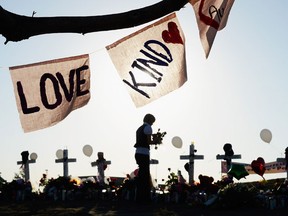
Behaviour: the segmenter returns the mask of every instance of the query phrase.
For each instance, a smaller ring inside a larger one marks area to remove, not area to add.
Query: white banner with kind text
[[[112,44],[106,47],[107,50],[113,63],[129,93],[136,107],[141,107],[179,88],[187,81],[184,36],[182,30],[175,13],[170,15]]]

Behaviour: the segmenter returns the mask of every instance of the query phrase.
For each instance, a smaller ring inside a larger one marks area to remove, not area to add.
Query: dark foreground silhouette
[[[0,204],[0,216],[9,215],[22,215],[20,216],[29,215],[58,215],[62,216],[67,215],[138,215],[145,216],[143,215],[168,216],[173,215],[178,216],[182,215],[205,216],[247,216],[253,215],[268,216],[283,216],[288,214],[288,207],[283,207],[285,208],[271,210],[266,208],[251,207],[228,209],[207,208],[203,206],[192,206],[187,204],[165,203],[155,203],[143,205],[138,204],[132,201],[94,201],[96,200],[64,201],[38,200],[30,200],[32,201],[12,202],[2,201]]]

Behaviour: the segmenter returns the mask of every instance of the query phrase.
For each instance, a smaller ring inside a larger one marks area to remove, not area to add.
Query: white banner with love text
[[[70,112],[87,104],[90,98],[90,79],[89,54],[83,55],[31,64],[13,67],[9,68],[14,88],[15,96],[20,119],[24,132],[29,132],[45,128],[56,124],[68,116]]]
[[[215,38],[218,31],[222,30],[227,24],[228,16],[232,7],[234,0],[189,0],[192,5],[196,16],[201,42],[207,59],[209,54]]]
[[[158,21],[106,47],[107,50],[113,63],[129,93],[136,107],[141,107],[179,88],[187,81],[185,51],[185,42],[184,35],[175,13],[174,13]]]

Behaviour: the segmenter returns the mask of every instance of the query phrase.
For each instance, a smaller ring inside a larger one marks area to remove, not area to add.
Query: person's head
[[[153,123],[154,123],[156,119],[155,118],[152,114],[146,114],[144,117],[143,122],[150,124],[148,125],[153,125]]]

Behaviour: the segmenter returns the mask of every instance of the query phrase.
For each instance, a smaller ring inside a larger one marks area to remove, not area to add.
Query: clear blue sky
[[[236,0],[232,8],[226,28],[218,32],[208,59],[206,59],[199,39],[197,24],[192,6],[188,4],[177,13],[178,18],[185,35],[186,43],[188,81],[179,89],[141,108],[136,108],[121,81],[104,47],[145,26],[113,31],[91,33],[86,35],[74,34],[55,34],[36,36],[20,42],[10,42],[4,46],[5,38],[0,35],[0,108],[1,162],[0,171],[3,178],[10,182],[21,167],[15,163],[21,160],[21,151],[37,152],[38,158],[35,164],[30,165],[30,173],[32,184],[37,185],[43,173],[48,169],[48,177],[57,177],[63,174],[62,164],[55,164],[56,150],[67,148],[70,156],[78,161],[69,165],[69,174],[73,176],[96,175],[97,169],[91,167],[90,162],[96,160],[98,151],[103,151],[106,159],[113,161],[106,172],[106,176],[123,176],[137,168],[134,158],[135,131],[142,122],[143,116],[149,112],[156,116],[155,131],[159,128],[168,132],[161,147],[151,152],[151,157],[159,160],[160,164],[151,166],[151,174],[160,184],[162,178],[167,179],[169,167],[176,173],[179,168],[188,180],[188,175],[184,168],[185,161],[179,159],[181,155],[188,155],[190,143],[194,140],[198,155],[204,155],[204,160],[195,161],[195,181],[199,174],[213,176],[215,180],[221,179],[220,162],[215,155],[224,153],[222,148],[225,143],[231,143],[236,154],[241,154],[242,158],[236,162],[250,163],[262,156],[266,162],[275,161],[277,157],[284,157],[284,151],[287,146],[288,116],[288,81],[287,68],[288,32],[286,28],[288,2],[283,0],[274,2],[257,0],[249,1]],[[91,99],[87,106],[74,111],[63,121],[52,127],[29,133],[23,133],[16,105],[13,87],[8,67],[83,54],[90,54],[91,78]],[[159,1],[154,0],[140,1],[126,0],[94,1],[90,0],[76,1],[10,1],[0,1],[2,8],[15,13],[30,16],[36,11],[36,17],[53,16],[78,16],[110,14],[147,6]],[[270,144],[263,142],[260,138],[260,132],[264,127],[271,130],[273,137]],[[179,150],[170,143],[173,136],[181,136],[184,146]],[[94,151],[92,156],[88,157],[83,154],[82,149],[85,144],[91,145]],[[261,180],[260,176],[258,174],[246,176],[246,181]],[[286,173],[276,175],[264,174],[264,178],[286,177]]]

